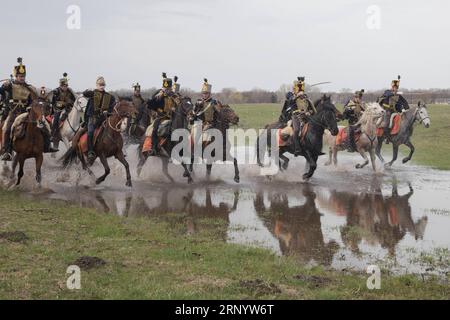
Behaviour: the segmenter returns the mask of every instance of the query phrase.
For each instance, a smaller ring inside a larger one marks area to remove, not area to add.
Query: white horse
[[[55,141],[54,145],[57,149],[59,145],[59,141],[62,141],[67,149],[70,147],[72,139],[80,127],[88,101],[84,96],[78,96],[75,101],[73,106],[67,117],[59,129],[59,136],[61,140]],[[55,154],[52,154],[52,157],[55,157]]]
[[[366,105],[366,108],[357,124],[355,125],[360,125],[360,129],[361,133],[359,139],[356,143],[357,150],[364,159],[364,163],[358,163],[355,168],[359,169],[365,167],[369,162],[367,155],[367,151],[370,155],[373,170],[376,171],[375,157],[376,153],[376,148],[378,143],[377,134],[377,128],[379,125],[385,112],[381,106],[377,103],[373,102]],[[329,161],[324,165],[329,165],[332,163],[337,166],[337,152],[349,149],[348,143],[341,143],[340,145],[336,145],[337,136],[332,136],[330,132],[327,129],[324,134],[324,139],[329,147]],[[346,130],[341,125],[339,129]]]

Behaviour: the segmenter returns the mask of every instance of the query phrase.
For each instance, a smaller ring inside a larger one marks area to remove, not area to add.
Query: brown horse
[[[132,103],[124,100],[121,100],[114,106],[112,114],[104,121],[98,134],[94,147],[94,152],[100,160],[106,172],[96,180],[96,184],[101,184],[110,173],[110,169],[107,159],[113,156],[123,164],[126,170],[126,186],[132,187],[130,169],[122,150],[123,146],[123,140],[120,127],[123,121],[133,113],[136,112]],[[87,171],[93,177],[93,173],[88,166],[87,155],[87,151],[84,147],[83,142],[83,136],[86,135],[86,130],[79,130],[72,140],[72,145],[62,158],[64,168],[70,166],[77,157],[82,164],[83,169]]]
[[[28,113],[18,116],[15,121],[13,130],[11,134],[14,136],[13,144],[13,149],[16,153],[13,160],[12,169],[12,178],[14,175],[17,164],[19,164],[19,168],[16,185],[19,185],[24,173],[23,168],[26,159],[35,158],[36,168],[36,180],[40,185],[41,181],[41,167],[43,162],[44,140],[41,130],[38,126],[38,124],[42,118],[44,113],[43,103],[37,100],[33,100]],[[20,121],[20,125],[16,126]],[[20,118],[25,117],[24,120]]]

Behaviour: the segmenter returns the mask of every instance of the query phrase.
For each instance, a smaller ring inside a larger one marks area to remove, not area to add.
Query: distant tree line
[[[224,103],[231,104],[268,103],[283,103],[287,92],[291,90],[291,85],[283,85],[276,91],[270,91],[256,88],[248,91],[239,91],[233,88],[224,88],[219,92],[215,92],[213,96]],[[421,101],[428,104],[434,103],[439,104],[443,103],[450,104],[450,89],[426,89],[414,90],[402,89],[401,92],[410,104],[415,104]],[[345,104],[352,96],[355,90],[343,88],[338,92],[322,91],[317,87],[312,88],[307,86],[306,90],[310,98],[314,100],[319,98],[323,94],[331,95],[335,103]],[[374,91],[366,91],[363,99],[367,102],[376,101],[378,97],[382,95],[385,90],[378,90]],[[191,97],[194,102],[201,97],[201,93],[190,89],[181,89],[181,94]],[[155,87],[147,89],[142,89],[141,93],[144,98],[149,98],[159,89]],[[131,96],[134,91],[126,89],[112,91],[119,96]]]

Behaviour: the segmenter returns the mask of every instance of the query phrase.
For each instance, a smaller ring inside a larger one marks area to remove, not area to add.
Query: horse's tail
[[[77,156],[77,152],[75,148],[72,145],[65,153],[61,158],[63,168],[65,169],[69,167],[75,160]]]

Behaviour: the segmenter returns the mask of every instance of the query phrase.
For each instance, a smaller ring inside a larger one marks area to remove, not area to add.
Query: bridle
[[[114,127],[111,123],[111,116],[108,117],[106,121],[107,121],[108,126],[114,131],[117,132],[121,132],[120,126],[121,126],[124,119],[128,117],[128,114],[122,116],[120,115],[118,110],[117,107],[119,105],[119,101],[114,107],[113,109],[113,113],[112,115],[116,114],[120,119],[116,125]]]
[[[417,118],[417,114],[419,114],[420,117],[419,122],[421,125],[426,119],[430,119],[430,117],[428,116],[422,118],[420,113],[420,109],[424,108],[426,108],[422,106],[418,106],[415,113],[414,117],[415,119]]]

